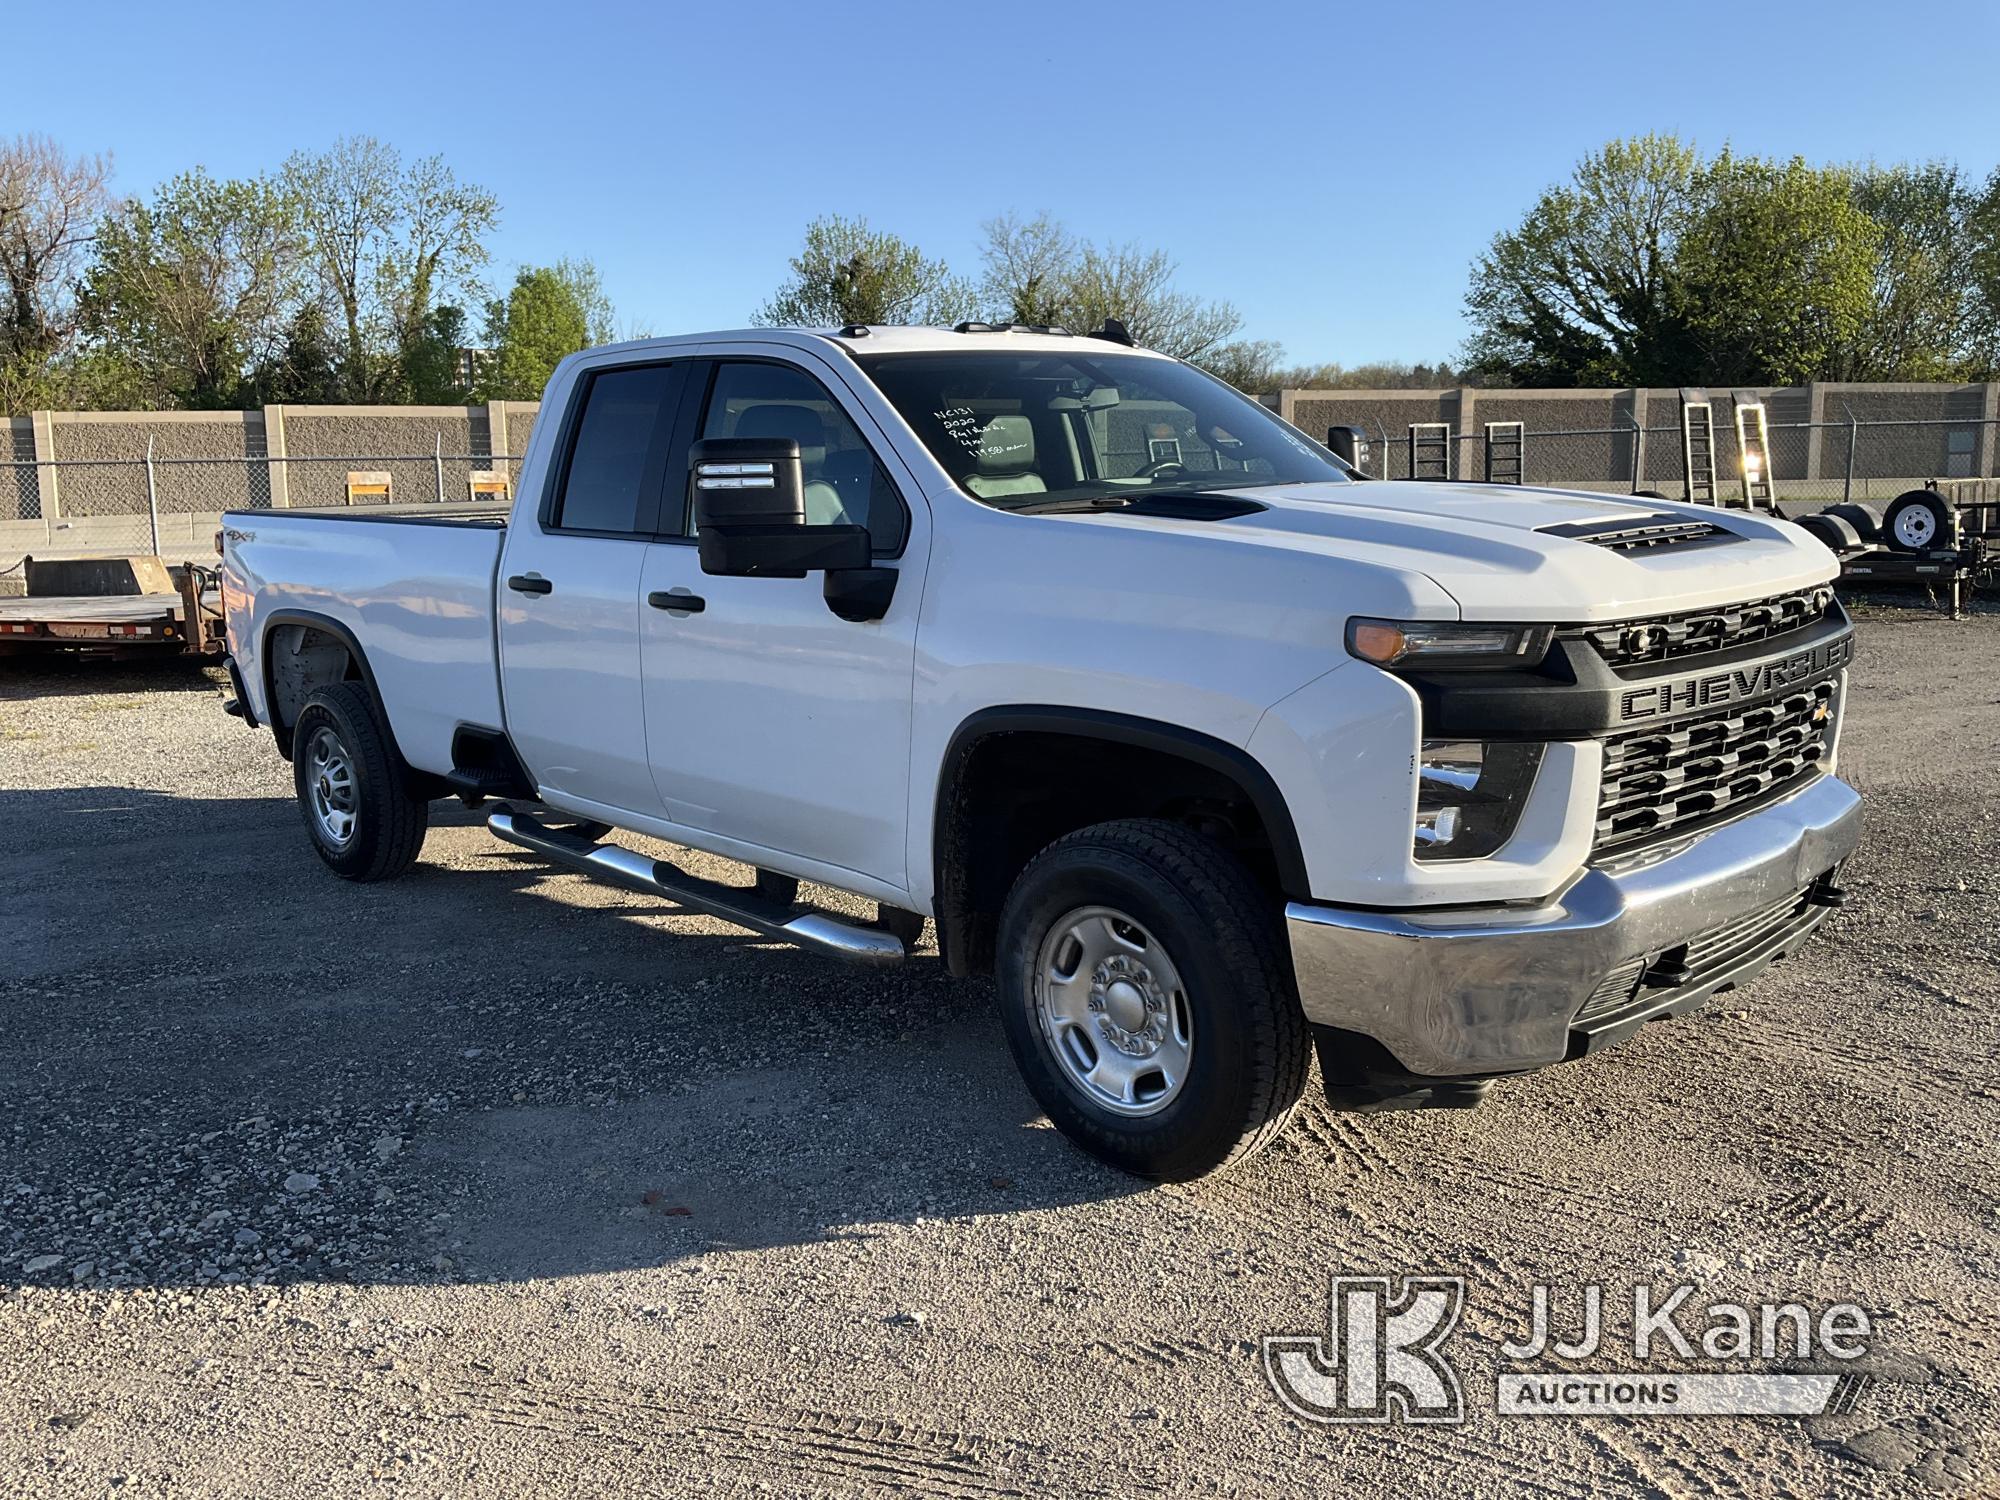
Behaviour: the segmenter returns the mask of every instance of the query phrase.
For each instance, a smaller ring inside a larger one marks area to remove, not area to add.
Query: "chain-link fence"
[[[1513,429],[1513,423],[1461,433],[1433,423],[1428,431],[1393,430],[1379,423],[1364,426],[1370,449],[1366,470],[1377,479],[1519,480],[1526,484],[1617,493],[1653,490],[1679,500],[1687,495],[1684,435],[1680,425],[1557,430]],[[1996,422],[1979,420],[1868,420],[1769,424],[1764,462],[1775,498],[1791,509],[1843,501],[1884,503],[1931,480],[1987,477],[1995,473]],[[1723,504],[1742,503],[1744,464],[1733,425],[1718,419],[1712,433],[1716,498]]]
[[[37,462],[30,453],[0,451],[0,569],[23,557],[153,554],[173,560],[210,558],[220,514],[233,510],[357,505],[504,504],[519,476],[521,458],[444,451],[441,439],[429,453],[198,457],[149,455],[141,458],[64,458]]]

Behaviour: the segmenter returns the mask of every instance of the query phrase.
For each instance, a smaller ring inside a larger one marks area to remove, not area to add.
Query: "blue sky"
[[[805,220],[822,213],[860,214],[975,273],[980,221],[1002,210],[1051,211],[1082,235],[1167,247],[1186,290],[1235,302],[1252,337],[1279,339],[1297,361],[1444,358],[1464,337],[1461,304],[1470,259],[1580,156],[1611,136],[1672,129],[1709,147],[1822,160],[1954,158],[1982,176],[2000,160],[2000,4],[1827,1],[1811,6],[1458,5],[962,3],[516,3],[221,7],[105,4],[85,8],[26,0],[11,9],[0,135],[43,131],[73,149],[112,151],[119,190],[133,194],[196,162],[219,175],[250,174],[345,133],[370,132],[415,156],[439,151],[504,205],[491,279],[567,254],[596,260],[624,324],[668,332],[740,325],[781,278]]]

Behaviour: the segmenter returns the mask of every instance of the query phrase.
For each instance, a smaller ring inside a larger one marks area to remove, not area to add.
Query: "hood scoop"
[[[1671,513],[1657,512],[1641,517],[1626,517],[1608,521],[1567,523],[1537,528],[1540,534],[1561,536],[1623,553],[1646,553],[1684,546],[1727,543],[1739,539],[1735,533],[1705,520],[1690,519]]]

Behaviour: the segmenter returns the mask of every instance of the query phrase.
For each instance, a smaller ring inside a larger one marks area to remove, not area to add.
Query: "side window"
[[[684,366],[648,365],[599,370],[588,377],[552,519],[560,529],[633,534],[651,532],[655,525],[666,445],[676,416]]]
[[[699,437],[794,438],[800,446],[808,525],[857,524],[869,528],[874,551],[892,553],[901,547],[907,527],[907,514],[896,490],[864,438],[829,392],[805,371],[781,364],[725,361],[717,364]]]

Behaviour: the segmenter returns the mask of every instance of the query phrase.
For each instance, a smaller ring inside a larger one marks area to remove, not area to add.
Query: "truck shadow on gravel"
[[[51,791],[0,791],[0,822],[34,851],[0,875],[0,1020],[16,1043],[0,1051],[0,1285],[193,1285],[255,1281],[509,1281],[660,1266],[725,1250],[893,1234],[925,1218],[1010,1213],[1121,1196],[1143,1186],[1084,1158],[1048,1127],[1014,1073],[985,985],[947,982],[929,952],[889,974],[851,971],[557,872],[488,838],[474,813],[441,807],[419,868],[397,882],[361,887],[331,879],[303,843],[295,805],[279,797],[195,799],[100,785]]]

